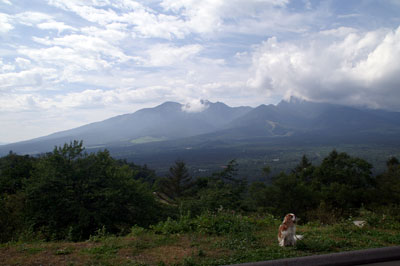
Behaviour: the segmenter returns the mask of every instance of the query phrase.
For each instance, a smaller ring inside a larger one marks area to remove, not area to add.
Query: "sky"
[[[176,101],[186,105],[185,112],[198,112],[207,108],[205,100],[213,102],[221,101],[231,106],[257,106],[261,104],[275,104],[292,96],[312,101],[337,103],[354,106],[400,111],[400,0],[334,0],[328,1],[296,0],[102,0],[0,0],[0,144],[30,139],[149,107],[153,107],[166,101]]]

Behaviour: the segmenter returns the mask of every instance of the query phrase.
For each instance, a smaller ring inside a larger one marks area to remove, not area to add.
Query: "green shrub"
[[[260,227],[265,227],[274,226],[278,227],[281,223],[281,220],[276,218],[271,214],[266,214],[262,216],[254,216],[250,217],[251,222],[255,224]]]
[[[359,219],[365,220],[370,226],[384,228],[396,229],[400,229],[400,206],[396,205],[390,206],[381,206],[375,210],[371,211],[364,208],[360,208],[359,214],[361,218]]]
[[[185,233],[194,231],[193,228],[194,224],[193,223],[193,219],[190,218],[190,213],[189,213],[185,215],[181,215],[178,220],[174,220],[169,217],[166,221],[159,222],[158,224],[150,226],[156,233],[167,234]]]
[[[139,236],[145,233],[146,231],[146,229],[137,225],[134,225],[131,229],[131,231],[129,235],[132,236]]]
[[[103,228],[97,230],[94,235],[90,235],[89,240],[91,242],[99,242],[103,240],[109,236],[106,230],[105,226],[101,227]]]
[[[203,233],[211,235],[238,234],[245,232],[253,232],[257,225],[248,217],[227,212],[222,212],[214,213],[206,212],[192,219],[189,214],[180,216],[179,220],[173,220],[169,218],[165,221],[151,227],[156,233],[169,234],[193,232]]]
[[[253,232],[255,229],[255,225],[250,218],[246,216],[238,215],[232,213],[226,212],[220,212],[216,214],[206,213],[199,216],[195,219],[196,231],[200,232],[214,235],[235,234],[239,234],[245,232]]]
[[[39,158],[33,165],[30,178],[25,183],[26,203],[24,207],[24,216],[35,232],[41,231],[47,240],[56,239],[67,239],[75,241],[86,239],[91,235],[95,234],[97,229],[105,226],[110,233],[117,234],[127,234],[132,224],[146,226],[158,220],[159,205],[155,200],[148,185],[134,179],[136,173],[127,165],[122,165],[110,156],[109,151],[101,151],[91,154],[84,152],[83,144],[76,142],[60,147],[56,147],[52,153],[48,153]]]

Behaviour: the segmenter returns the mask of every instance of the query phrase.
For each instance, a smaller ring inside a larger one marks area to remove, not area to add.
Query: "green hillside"
[[[201,177],[193,176],[185,161],[179,159],[169,166],[166,174],[160,175],[147,166],[113,158],[107,150],[89,153],[85,150],[82,142],[75,141],[59,147],[39,157],[12,153],[0,158],[0,244],[0,265],[35,265],[46,264],[69,265],[217,265],[264,260],[396,245],[400,245],[400,161],[393,156],[386,160],[385,170],[373,175],[373,165],[365,160],[342,151],[330,150],[317,162],[309,159],[307,153],[297,157],[296,165],[284,172],[274,173],[272,165],[260,164],[261,179],[250,181],[240,173],[240,161],[231,160],[212,171],[205,171]],[[305,237],[294,247],[282,248],[277,245],[277,229],[285,213],[295,213],[300,219],[297,231]],[[362,220],[365,226],[359,227],[352,222]],[[278,163],[283,156],[272,161]]]

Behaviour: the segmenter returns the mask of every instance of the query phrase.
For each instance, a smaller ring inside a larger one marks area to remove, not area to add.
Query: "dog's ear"
[[[283,223],[287,223],[288,219],[288,214],[284,216]]]
[[[283,220],[283,224],[284,222],[285,224],[289,222],[291,219],[291,214],[286,214]]]

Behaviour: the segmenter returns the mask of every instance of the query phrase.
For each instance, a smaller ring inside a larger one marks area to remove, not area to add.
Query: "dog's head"
[[[295,215],[296,214],[291,213],[287,214],[284,218],[283,223],[288,225],[292,224],[295,224],[297,221],[297,219]]]

